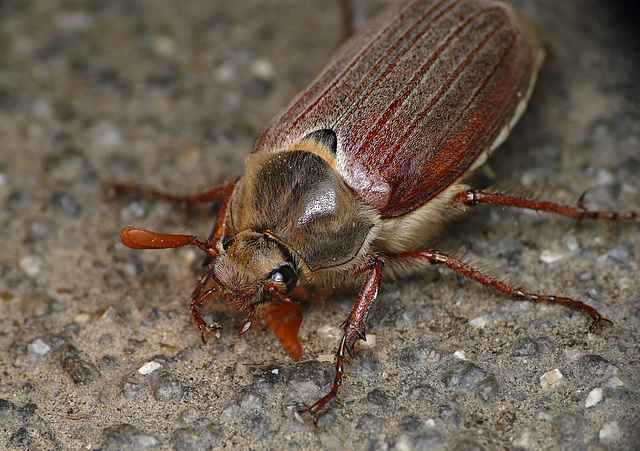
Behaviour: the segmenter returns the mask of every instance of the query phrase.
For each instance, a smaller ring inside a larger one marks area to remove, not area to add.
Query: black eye
[[[279,268],[275,270],[271,273],[269,277],[274,283],[278,284],[282,284],[286,286],[286,290],[285,294],[289,294],[295,288],[297,281],[297,274],[291,266],[287,265],[284,265]]]

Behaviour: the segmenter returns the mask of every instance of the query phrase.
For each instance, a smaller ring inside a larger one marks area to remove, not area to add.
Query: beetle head
[[[299,273],[299,268],[294,258],[285,245],[269,234],[250,231],[243,231],[223,245],[222,253],[211,265],[212,276],[220,286],[223,296],[236,305],[239,310],[247,310],[274,301],[274,296],[283,299],[296,287]]]

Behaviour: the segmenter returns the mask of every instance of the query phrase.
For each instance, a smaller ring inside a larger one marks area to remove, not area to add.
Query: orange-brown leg
[[[390,263],[395,262],[416,267],[439,264],[447,267],[458,273],[474,280],[486,286],[518,300],[560,304],[584,312],[592,318],[592,322],[588,329],[591,330],[602,321],[612,322],[603,316],[594,308],[583,302],[566,297],[547,295],[540,295],[527,292],[503,282],[480,271],[457,259],[434,250],[423,250],[398,254],[389,254],[384,257]]]
[[[459,193],[454,199],[458,202],[462,203],[466,206],[473,206],[481,204],[486,204],[498,206],[522,208],[538,211],[553,213],[580,220],[586,219],[625,220],[640,220],[640,211],[615,212],[613,211],[595,211],[586,209],[581,206],[581,199],[578,206],[574,206],[559,204],[551,202],[525,198],[499,193],[479,191],[480,190],[470,190]]]
[[[217,285],[205,291],[204,288],[211,277],[210,271],[207,271],[198,281],[191,295],[191,300],[189,306],[190,311],[195,324],[201,332],[201,341],[206,344],[205,335],[206,332],[213,332],[217,337],[217,330],[222,326],[215,322],[211,323],[208,323],[204,320],[199,312],[198,307],[208,298],[218,290]]]
[[[305,409],[315,418],[316,414],[329,402],[336,397],[342,382],[344,371],[344,362],[345,352],[354,357],[354,346],[358,339],[366,340],[365,325],[371,309],[376,300],[381,278],[382,271],[384,264],[381,258],[371,254],[361,270],[368,270],[368,273],[355,305],[351,312],[343,324],[344,333],[336,354],[336,372],[333,384],[330,392],[319,400],[308,409]]]
[[[189,205],[220,201],[226,197],[233,188],[237,181],[233,181],[209,189],[201,192],[183,195],[179,195],[158,190],[134,184],[121,183],[117,183],[112,186],[108,193],[108,197],[113,198],[123,194],[130,194],[147,197],[151,197],[165,201]]]
[[[198,281],[194,290],[192,293],[189,308],[196,325],[201,332],[201,339],[205,343],[205,333],[208,331],[217,334],[216,330],[222,327],[217,323],[207,323],[200,315],[198,308],[205,300],[218,291],[218,286],[216,285],[206,291],[202,291],[211,277],[210,263],[218,256],[208,254],[204,265],[207,266],[205,273]],[[226,196],[222,202],[216,223],[208,239],[209,246],[215,247],[220,242],[226,240],[229,229],[230,217],[230,207],[233,190],[237,181],[235,181],[226,186]]]

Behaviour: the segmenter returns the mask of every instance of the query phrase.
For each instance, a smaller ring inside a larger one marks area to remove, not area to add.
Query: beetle
[[[267,313],[269,326],[294,359],[303,355],[297,337],[302,311],[291,298],[293,290],[360,286],[354,307],[342,325],[343,333],[336,355],[335,377],[330,391],[307,410],[314,416],[338,394],[343,379],[345,354],[354,355],[354,343],[366,339],[365,326],[383,277],[403,277],[430,265],[441,265],[518,300],[561,304],[588,314],[592,318],[591,328],[608,319],[588,304],[566,297],[528,293],[472,267],[462,260],[424,246],[442,223],[481,204],[523,208],[559,214],[577,219],[637,220],[640,212],[605,212],[470,188],[464,181],[504,140],[526,107],[544,56],[534,37],[519,24],[511,8],[494,0],[403,0],[393,3],[344,44],[318,77],[272,120],[256,140],[240,178],[197,194],[181,196],[127,184],[115,185],[115,192],[134,192],[176,202],[194,203],[222,201],[216,224],[206,242],[193,235],[159,233],[132,226],[121,229],[121,243],[133,249],[161,249],[193,245],[207,253],[207,269],[191,295],[190,311],[202,335],[221,326],[205,322],[197,308],[211,296],[223,297],[248,314],[239,334],[246,333],[259,315]]]

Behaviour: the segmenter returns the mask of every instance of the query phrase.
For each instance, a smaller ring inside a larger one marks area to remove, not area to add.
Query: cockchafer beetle
[[[554,213],[578,219],[638,220],[640,212],[605,212],[471,189],[463,181],[505,138],[526,107],[543,56],[533,37],[520,26],[509,6],[490,0],[401,0],[390,5],[346,43],[317,78],[259,135],[247,160],[244,174],[234,181],[197,194],[180,196],[126,184],[115,185],[114,192],[134,192],[170,201],[190,203],[222,201],[217,222],[207,242],[190,235],[161,234],[134,227],[122,228],[121,239],[125,246],[137,249],[159,249],[193,245],[208,253],[208,269],[192,293],[190,310],[202,335],[221,326],[205,322],[196,308],[214,294],[225,298],[249,315],[239,333],[246,333],[258,315],[276,300],[276,304],[267,314],[269,326],[294,359],[303,355],[297,336],[302,311],[288,296],[296,287],[327,288],[361,285],[355,305],[343,324],[343,335],[337,352],[336,373],[331,391],[307,410],[314,415],[336,396],[342,381],[345,353],[353,355],[355,342],[365,339],[365,322],[376,299],[383,272],[390,277],[405,276],[429,265],[442,265],[516,299],[561,304],[590,314],[593,326],[606,319],[597,310],[580,301],[564,297],[528,293],[484,273],[455,258],[434,250],[420,250],[442,222],[481,204],[516,207]]]

